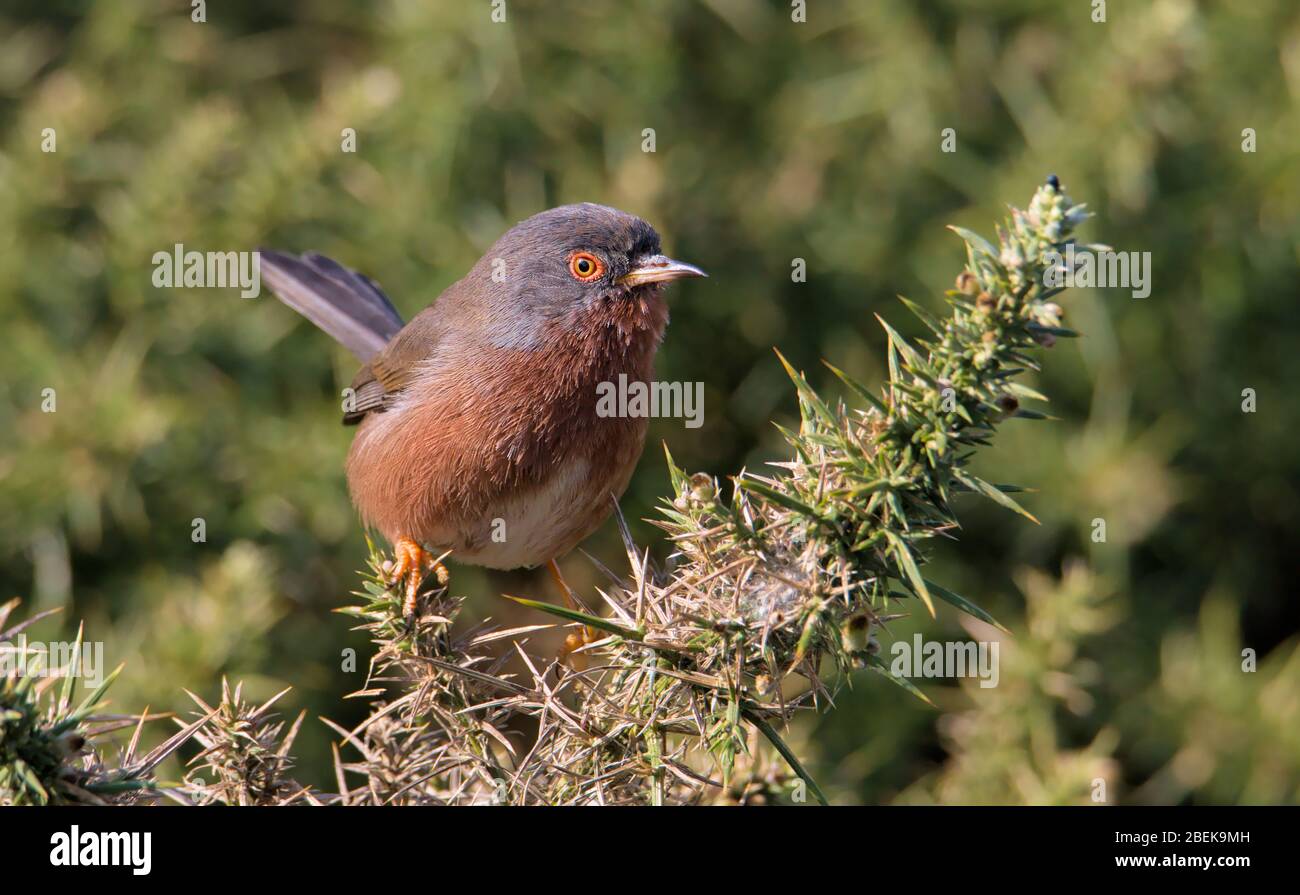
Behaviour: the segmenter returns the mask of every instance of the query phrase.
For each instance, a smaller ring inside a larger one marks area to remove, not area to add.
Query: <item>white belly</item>
[[[589,465],[585,460],[575,460],[552,476],[545,485],[524,495],[510,498],[488,509],[481,534],[477,532],[470,542],[453,549],[452,560],[499,569],[509,569],[542,564],[574,546],[571,542],[587,533],[574,530],[593,515],[593,498],[609,502],[609,495],[593,491],[588,475]]]

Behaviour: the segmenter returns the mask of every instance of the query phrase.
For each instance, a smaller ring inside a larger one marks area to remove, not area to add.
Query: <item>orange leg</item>
[[[576,671],[584,670],[589,662],[585,654],[571,655],[578,649],[599,639],[597,632],[591,628],[585,626],[576,631],[572,632],[567,635],[560,653],[560,659]],[[573,593],[565,581],[555,559],[547,561],[548,570],[564,596],[567,607],[576,611],[580,609]]]
[[[434,570],[440,584],[445,584],[449,577],[448,571],[436,558],[412,538],[402,537],[394,545],[395,563],[391,573],[391,583],[395,584],[404,580],[405,586],[405,595],[403,605],[403,616],[409,618],[415,614],[419,589],[427,569]]]

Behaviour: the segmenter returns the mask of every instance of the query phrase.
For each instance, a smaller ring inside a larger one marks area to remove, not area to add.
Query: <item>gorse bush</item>
[[[14,639],[51,612],[40,613],[6,628],[6,622],[20,602],[15,599],[0,606],[0,655],[4,660],[4,675],[0,679],[0,805],[40,805],[64,803],[129,804],[158,795],[160,789],[153,777],[155,769],[198,729],[193,724],[144,755],[136,753],[147,714],[136,716],[106,714],[104,696],[121,670],[121,665],[104,678],[95,689],[78,698],[83,638],[80,627],[65,666],[53,667],[42,652],[29,653]],[[125,749],[115,755],[100,746],[103,736],[128,727],[135,731]]]
[[[907,300],[931,335],[911,343],[886,322],[889,379],[877,393],[831,366],[861,405],[828,404],[782,356],[799,396],[799,430],[782,430],[794,454],[770,475],[741,471],[726,488],[707,474],[688,475],[668,459],[672,488],[657,522],[674,548],[666,568],[657,568],[618,517],[630,569],[597,591],[599,609],[589,612],[513,597],[575,626],[565,660],[529,654],[526,636],[537,627],[456,630],[463,601],[444,580],[421,594],[412,618],[386,580],[382,556],[373,551],[360,602],[341,611],[357,618],[376,646],[365,688],[353,695],[371,700],[370,716],[350,730],[328,722],[343,737],[336,751],[336,793],[314,792],[290,779],[291,749],[302,715],[286,730],[269,702],[251,706],[225,684],[215,708],[195,697],[200,713],[150,757],[135,759],[135,741],[110,770],[93,743],[100,689],[73,712],[66,694],[43,709],[29,677],[5,678],[0,733],[0,799],[17,802],[159,797],[200,804],[466,804],[641,804],[826,799],[781,733],[797,712],[826,706],[851,671],[865,667],[925,698],[881,659],[879,641],[893,617],[946,603],[989,624],[998,623],[975,603],[924,574],[932,541],[957,532],[957,495],[972,493],[1033,519],[1011,495],[1021,489],[974,476],[967,463],[1008,418],[1044,419],[1026,403],[1046,399],[1015,377],[1036,367],[1035,352],[1066,336],[1057,290],[1044,287],[1044,272],[1086,215],[1053,177],[988,240],[956,227],[968,253],[943,317]],[[191,737],[203,746],[184,779],[168,785],[150,775],[160,760]],[[516,656],[528,673],[504,670]]]

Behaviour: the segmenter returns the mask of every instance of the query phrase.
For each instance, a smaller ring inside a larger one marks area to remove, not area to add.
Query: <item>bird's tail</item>
[[[259,250],[263,279],[280,300],[294,309],[350,350],[364,363],[384,347],[403,326],[401,317],[390,301],[372,280],[341,265],[327,257],[311,252],[298,256],[264,249]]]

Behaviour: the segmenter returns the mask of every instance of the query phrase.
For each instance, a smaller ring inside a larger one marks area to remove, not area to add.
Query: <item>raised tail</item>
[[[294,309],[346,347],[364,363],[382,349],[403,326],[403,321],[394,306],[372,280],[341,265],[326,256],[311,252],[299,256],[263,249],[259,251],[263,279],[280,300]]]

